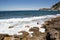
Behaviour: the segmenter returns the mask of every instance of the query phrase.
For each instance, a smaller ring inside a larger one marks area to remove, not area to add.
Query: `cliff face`
[[[60,2],[57,3],[53,5],[51,6],[53,7],[47,8],[41,8],[38,10],[60,10]]]
[[[53,10],[60,10],[60,2],[59,2],[55,4],[50,8]]]

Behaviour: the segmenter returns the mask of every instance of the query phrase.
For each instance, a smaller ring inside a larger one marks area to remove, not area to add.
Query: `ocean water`
[[[41,11],[35,10],[31,10],[29,11],[0,11],[0,19],[9,18],[21,18],[28,17],[39,16],[48,15],[52,15],[59,14],[60,12],[58,14],[58,11]]]
[[[29,11],[0,11],[0,34],[7,34],[12,35],[17,34],[18,35],[22,35],[24,33],[17,33],[21,31],[25,31],[28,32],[31,36],[31,33],[32,33],[34,32],[29,32],[31,31],[28,30],[34,27],[38,27],[40,32],[44,33],[45,31],[45,29],[40,27],[42,27],[42,24],[44,24],[44,21],[49,20],[47,19],[53,18],[59,16],[60,16],[60,11],[41,11],[35,10],[31,10]],[[13,27],[14,28],[9,28],[9,27]],[[28,26],[30,27],[25,27]],[[40,24],[37,24],[38,23]]]

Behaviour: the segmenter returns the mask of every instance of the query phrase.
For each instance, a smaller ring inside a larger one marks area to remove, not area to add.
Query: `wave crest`
[[[45,21],[51,18],[53,18],[59,16],[60,16],[60,14],[56,14],[58,15],[47,15],[43,16],[33,17],[21,18],[16,18],[4,19],[0,19],[0,33],[4,34],[15,35],[13,34],[18,34],[19,31],[26,31],[30,33],[29,30],[30,28],[35,27],[39,27],[40,28],[40,32],[46,32],[45,31],[45,29],[42,29],[41,26],[44,22]],[[30,27],[25,27],[25,26],[29,26]],[[36,24],[39,23],[39,25]],[[10,28],[9,29],[9,27],[10,27]],[[14,28],[11,28],[12,27]],[[43,30],[44,31],[42,31],[42,30]]]

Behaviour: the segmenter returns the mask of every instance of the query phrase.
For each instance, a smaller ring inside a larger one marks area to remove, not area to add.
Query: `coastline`
[[[14,38],[16,40],[21,40],[19,39],[28,40],[42,40],[40,39],[45,40],[51,40],[49,39],[53,40],[54,39],[59,40],[60,38],[59,33],[60,35],[60,21],[59,23],[60,19],[60,16],[57,17],[49,19],[47,21],[46,20],[42,26],[42,28],[45,28],[45,32],[43,33],[40,32],[38,27],[34,27],[29,30],[30,32],[31,30],[32,35],[31,35],[27,32],[25,31],[20,31],[19,33],[23,32],[22,33],[24,34],[22,35],[15,35],[17,34],[13,35],[3,34],[0,34],[1,38],[0,36],[0,39],[9,40]]]
[[[3,1],[5,0],[1,1],[3,0],[0,1],[0,7],[1,5],[0,10],[0,40],[60,40],[60,0],[54,0],[56,1],[52,0],[45,0],[47,1],[43,0],[9,0]]]

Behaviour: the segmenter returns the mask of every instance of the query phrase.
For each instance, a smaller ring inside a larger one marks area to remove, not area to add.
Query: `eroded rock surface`
[[[44,25],[42,26],[45,27],[47,35],[48,35],[49,39],[46,40],[60,40],[60,17],[55,17],[57,18],[53,18],[50,20],[46,21]]]
[[[28,32],[25,32],[25,31],[21,31],[17,33],[22,33],[22,35],[16,35],[16,34],[15,35],[8,35],[8,34],[0,34],[0,40],[8,40],[9,39],[9,40],[60,40],[60,17],[52,18],[52,19],[46,21],[45,22],[42,27],[45,28],[46,30],[45,30],[45,33],[42,33],[40,32],[38,27],[33,27],[33,28],[29,29],[29,31],[34,33],[31,33],[31,35]],[[33,35],[31,36],[31,35]],[[28,26],[27,27],[28,27]]]

